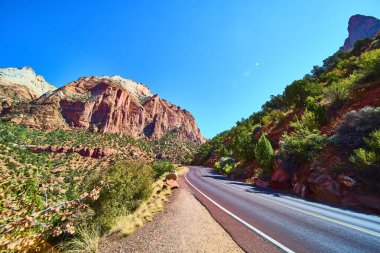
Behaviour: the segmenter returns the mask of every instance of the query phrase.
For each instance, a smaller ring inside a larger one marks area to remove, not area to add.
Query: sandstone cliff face
[[[203,142],[204,140],[196,123],[193,116],[188,112],[158,97],[158,95],[152,95],[148,87],[142,84],[116,76],[114,77],[89,77],[81,78],[57,90],[45,94],[32,102],[29,111],[25,114],[12,119],[13,122],[23,124],[29,127],[47,129],[69,129],[74,128],[87,129],[107,133],[125,133],[134,137],[141,137],[151,139],[159,139],[167,133],[171,131],[178,131],[182,137],[197,143]]]
[[[341,48],[341,49],[346,51],[351,49],[356,41],[362,39],[367,38],[371,38],[375,37],[377,33],[380,29],[380,20],[373,17],[361,15],[354,15],[349,19],[348,28],[349,35],[347,39],[345,40],[344,44]]]

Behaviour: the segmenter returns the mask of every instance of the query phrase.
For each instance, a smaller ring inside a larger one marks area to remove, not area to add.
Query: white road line
[[[380,237],[380,233],[354,225],[341,221],[331,218],[312,212],[304,210],[281,203],[265,197],[261,196],[258,194],[254,194],[254,196],[269,202],[297,211],[301,213],[305,214],[324,220],[350,228],[364,233],[378,237]],[[215,179],[214,179],[216,182],[223,185],[242,192],[247,192],[244,190],[225,183],[219,181]]]
[[[216,206],[235,219],[246,226],[253,231],[266,239],[274,244],[278,247],[285,251],[290,253],[294,253],[295,252],[291,250],[279,242],[269,236],[263,232],[249,224],[249,223],[245,221],[222,206],[213,200],[195,186],[187,179],[187,174],[186,172],[185,177],[186,181],[195,189],[206,198]]]

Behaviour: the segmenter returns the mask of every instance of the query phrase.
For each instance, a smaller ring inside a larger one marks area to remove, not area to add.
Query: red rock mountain
[[[358,15],[354,15],[349,19],[348,28],[349,35],[346,39],[343,46],[342,45],[341,49],[346,51],[351,49],[356,41],[361,39],[368,38],[374,38],[379,30],[380,30],[380,20],[374,17],[361,15],[357,14]]]
[[[162,99],[157,95],[153,95],[147,86],[118,76],[112,77],[87,77],[81,78],[59,89],[51,91],[32,101],[26,111],[11,119],[12,122],[22,124],[32,128],[45,129],[85,129],[107,133],[125,133],[131,136],[146,138],[154,140],[160,138],[169,132],[174,131],[182,138],[198,143],[205,142],[203,138],[193,116],[189,112]]]

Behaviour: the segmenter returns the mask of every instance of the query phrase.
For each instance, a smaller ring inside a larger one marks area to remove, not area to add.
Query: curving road
[[[186,181],[194,194],[209,210],[213,216],[231,235],[240,246],[247,252],[277,251],[294,252],[380,252],[380,216],[361,213],[310,201],[285,194],[258,188],[251,185],[231,180],[217,173],[212,169],[203,167],[189,166],[190,170],[185,176]],[[271,245],[269,249],[265,246],[259,246],[264,243]]]

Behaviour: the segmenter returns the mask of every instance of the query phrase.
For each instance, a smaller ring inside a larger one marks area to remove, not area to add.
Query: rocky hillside
[[[346,39],[343,46],[342,45],[341,49],[346,51],[351,49],[354,45],[357,40],[361,40],[365,38],[373,38],[375,37],[378,30],[380,30],[380,20],[374,17],[361,15],[354,15],[349,19],[348,28],[349,35]]]
[[[157,95],[153,95],[147,86],[118,76],[110,77],[84,77],[55,90],[52,85],[45,84],[42,77],[37,76],[38,82],[23,73],[35,73],[29,68],[23,68],[20,73],[14,74],[7,69],[3,70],[3,83],[7,83],[8,90],[20,94],[19,87],[25,87],[25,100],[33,100],[27,104],[10,106],[6,104],[2,107],[8,107],[3,116],[15,123],[24,125],[33,128],[49,130],[56,129],[82,129],[105,133],[125,133],[134,137],[158,140],[168,132],[176,131],[181,138],[200,144],[205,140],[202,136],[193,116],[189,112],[162,99]]]
[[[231,129],[221,133],[201,146],[194,162],[213,167],[232,178],[249,181],[261,187],[270,187],[291,192],[303,197],[308,197],[332,203],[360,208],[380,212],[380,189],[379,185],[380,173],[380,33],[376,37],[356,41],[352,48],[347,51],[340,50],[323,61],[323,66],[314,66],[310,74],[306,74],[303,79],[295,81],[287,86],[282,94],[273,96],[262,106],[262,110],[239,122]],[[350,20],[350,26],[354,25],[358,17],[354,16]],[[350,35],[353,28],[349,27]]]

